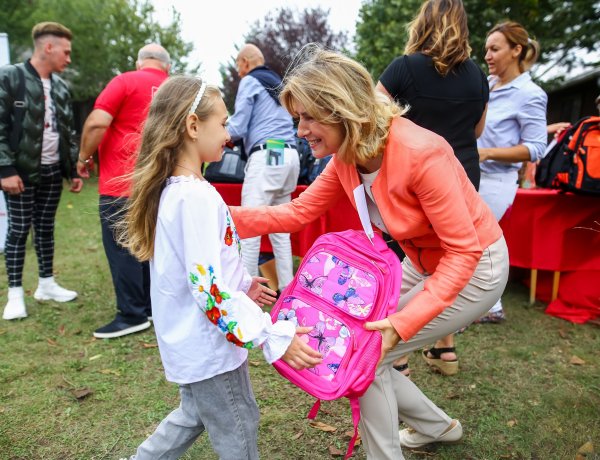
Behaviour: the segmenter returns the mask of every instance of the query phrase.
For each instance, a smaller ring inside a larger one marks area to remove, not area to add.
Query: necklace
[[[202,176],[202,175],[197,174],[194,170],[183,165],[178,163],[176,163],[176,167],[177,166],[188,171],[192,172],[193,175],[200,180],[205,180]]]

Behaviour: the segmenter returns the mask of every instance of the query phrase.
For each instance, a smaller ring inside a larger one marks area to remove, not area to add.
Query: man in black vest
[[[233,140],[243,139],[245,150],[249,155],[242,191],[242,206],[274,205],[289,202],[297,184],[299,172],[299,159],[294,134],[293,120],[279,102],[278,97],[281,81],[280,76],[266,66],[263,54],[255,45],[246,44],[241,49],[236,60],[237,69],[241,79],[235,103],[235,112],[229,121],[228,130]],[[290,238],[289,234],[269,234],[275,256],[279,290],[284,288],[293,280],[293,265]],[[260,248],[260,237],[246,239],[242,240],[242,254],[245,266],[252,276],[258,276],[258,259]]]

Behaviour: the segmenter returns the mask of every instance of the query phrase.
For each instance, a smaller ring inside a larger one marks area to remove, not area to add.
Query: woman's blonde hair
[[[405,48],[405,54],[412,54],[420,52],[432,58],[435,68],[440,75],[445,76],[457,65],[465,61],[470,57],[471,49],[469,42],[469,32],[467,22],[467,17],[462,0],[427,0],[422,6],[418,14],[408,25],[409,38]]]
[[[488,37],[495,32],[499,32],[504,35],[511,48],[515,48],[519,44],[522,49],[518,59],[519,70],[522,72],[529,70],[539,57],[541,49],[539,43],[535,40],[530,38],[526,29],[519,23],[512,21],[508,21],[495,25],[488,33],[486,37]]]
[[[403,113],[403,109],[375,89],[371,76],[361,64],[339,53],[326,50],[315,44],[310,44],[303,48],[292,64],[293,68],[284,78],[284,86],[280,96],[281,104],[295,117],[299,116],[295,110],[295,102],[302,104],[307,114],[318,122],[329,125],[341,125],[345,139],[335,155],[342,161],[349,164],[362,163],[379,155],[383,150],[392,118]]]
[[[180,151],[184,144],[186,129],[186,119],[202,84],[201,79],[185,76],[174,76],[166,80],[159,88],[154,96],[144,125],[138,157],[132,178],[133,186],[124,217],[117,223],[118,241],[132,253],[139,261],[147,261],[153,257],[158,208],[161,194],[167,180],[172,174]],[[205,120],[212,112],[215,102],[220,95],[219,89],[214,86],[207,86],[204,94],[194,113],[200,121]]]

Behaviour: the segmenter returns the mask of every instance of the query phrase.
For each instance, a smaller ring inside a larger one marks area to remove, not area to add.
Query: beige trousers
[[[404,458],[401,449],[398,432],[399,428],[399,418],[420,433],[434,437],[441,435],[450,425],[452,419],[426,397],[412,381],[399,372],[392,369],[393,361],[406,354],[429,345],[469,324],[487,312],[501,296],[507,283],[509,263],[507,246],[503,236],[485,250],[469,283],[461,292],[454,303],[448,307],[407,342],[400,341],[396,347],[388,353],[377,371],[375,379],[367,391],[360,399],[361,420],[360,431],[368,460],[399,460]],[[421,291],[427,277],[416,271],[409,259],[405,258],[403,262],[403,270],[401,292],[398,310],[402,309],[417,292]]]

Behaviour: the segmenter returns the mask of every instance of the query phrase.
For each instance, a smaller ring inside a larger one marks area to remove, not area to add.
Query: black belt
[[[255,145],[250,151],[250,154],[260,150],[264,150],[267,149],[267,145],[265,144],[257,144],[259,145]],[[284,148],[297,150],[297,149],[296,145],[285,143],[284,146]]]

